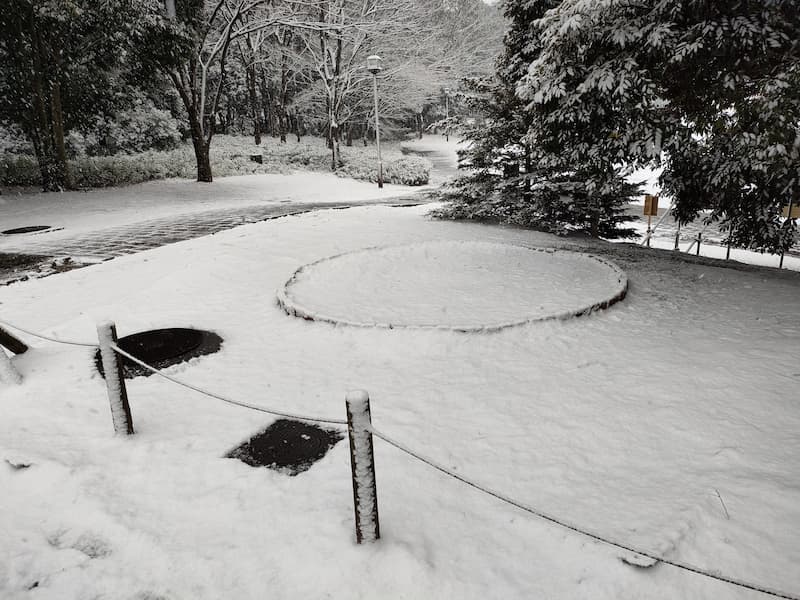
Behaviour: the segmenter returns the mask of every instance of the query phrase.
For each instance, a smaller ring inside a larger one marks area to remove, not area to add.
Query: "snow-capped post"
[[[115,324],[109,320],[98,324],[97,328],[101,359],[103,367],[115,433],[119,435],[129,435],[134,433],[131,414],[123,374],[121,361],[111,345],[117,343],[117,334]]]
[[[0,381],[9,384],[20,384],[22,381],[22,377],[13,365],[10,359],[6,354],[1,345],[0,347]]]
[[[24,353],[28,350],[28,346],[26,344],[6,330],[0,327],[0,346],[3,346],[11,352],[15,354],[20,354]]]
[[[347,415],[353,490],[354,506],[357,543],[372,542],[380,538],[377,496],[370,408],[368,392],[361,390],[347,392],[346,399]]]

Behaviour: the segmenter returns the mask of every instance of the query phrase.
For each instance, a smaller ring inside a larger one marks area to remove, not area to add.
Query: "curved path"
[[[300,174],[293,176],[273,176],[268,185],[271,198],[261,200],[259,187],[264,187],[263,178],[222,178],[210,188],[192,188],[188,181],[150,182],[139,186],[63,194],[8,197],[0,212],[5,212],[2,229],[21,226],[68,222],[47,231],[17,235],[0,235],[0,252],[16,260],[7,261],[17,266],[5,267],[0,260],[0,285],[33,275],[44,276],[60,269],[47,267],[54,257],[71,257],[64,267],[71,268],[215,233],[241,225],[321,209],[339,209],[365,205],[413,206],[425,201],[427,192],[453,176],[457,172],[456,143],[446,143],[435,135],[403,144],[403,153],[424,155],[432,161],[431,185],[415,190],[406,187],[389,185],[380,192],[372,188],[364,189],[364,183],[344,180],[321,174]],[[335,189],[346,200],[342,202],[324,201],[326,191]],[[240,196],[252,198],[249,202],[237,200]],[[217,198],[209,194],[209,189],[217,191]]]

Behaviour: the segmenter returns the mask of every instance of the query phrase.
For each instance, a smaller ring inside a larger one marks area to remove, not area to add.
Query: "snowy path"
[[[627,272],[631,284],[626,300],[605,311],[565,322],[536,323],[492,334],[340,327],[289,317],[274,304],[275,292],[302,264],[369,246],[451,240],[552,246],[563,240],[523,229],[426,220],[424,208],[374,207],[324,211],[258,223],[124,257],[91,267],[0,289],[3,319],[73,339],[92,339],[96,320],[114,318],[122,335],[154,327],[190,325],[216,330],[225,340],[221,352],[169,370],[198,385],[255,403],[342,418],[346,389],[368,389],[376,427],[455,470],[548,512],[680,560],[784,590],[800,593],[800,547],[795,540],[800,523],[800,370],[797,365],[800,329],[791,315],[796,313],[800,274],[743,266],[737,270],[673,258],[669,253],[595,242],[584,250],[609,256]],[[103,382],[94,374],[87,350],[31,341],[32,351],[12,359],[25,378],[22,387],[0,387],[4,414],[0,429],[0,597],[72,599],[291,598],[530,598],[754,600],[763,596],[663,566],[641,571],[621,563],[617,552],[473,492],[376,440],[377,481],[383,539],[375,545],[355,547],[347,444],[338,444],[308,471],[294,478],[222,458],[231,448],[271,422],[264,415],[218,403],[154,378],[133,380],[128,387],[137,434],[129,439],[114,439]],[[397,278],[414,277],[413,265],[395,264]]]
[[[165,180],[124,187],[75,192],[0,196],[0,230],[33,225],[50,225],[53,229],[45,232],[17,235],[0,235],[0,252],[33,252],[83,256],[114,256],[158,245],[159,238],[168,243],[217,231],[268,216],[328,205],[346,205],[391,202],[404,196],[417,194],[421,188],[387,185],[381,190],[372,184],[340,178],[334,175],[308,172],[291,175],[258,175],[221,178],[209,185],[187,180]],[[108,241],[103,242],[103,234],[108,233]]]

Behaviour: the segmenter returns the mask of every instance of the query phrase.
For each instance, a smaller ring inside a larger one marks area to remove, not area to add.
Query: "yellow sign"
[[[784,205],[783,208],[782,215],[787,218],[800,218],[800,203],[789,205]],[[791,214],[788,213],[791,205]]]
[[[644,210],[643,215],[646,216],[658,216],[658,196],[647,194],[645,196]]]

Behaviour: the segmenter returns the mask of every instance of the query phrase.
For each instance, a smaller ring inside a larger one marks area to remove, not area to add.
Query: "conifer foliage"
[[[708,219],[721,221],[735,244],[775,252],[788,248],[796,236],[795,222],[781,218],[781,206],[800,200],[800,14],[796,0],[731,1],[703,0],[641,0],[633,3],[614,0],[508,0],[505,11],[512,23],[501,65],[500,85],[506,96],[492,95],[498,110],[507,96],[504,115],[516,114],[520,127],[507,139],[488,140],[489,131],[468,133],[474,143],[470,155],[491,145],[499,154],[527,146],[532,169],[524,170],[531,192],[521,211],[519,199],[499,192],[514,179],[494,172],[491,165],[472,160],[479,168],[449,192],[453,204],[446,211],[455,216],[494,214],[532,214],[531,225],[546,214],[559,218],[574,218],[588,210],[602,211],[588,222],[609,221],[596,197],[619,198],[631,191],[622,184],[616,165],[628,168],[663,166],[663,189],[676,200],[676,213],[683,223],[695,219],[704,209]],[[576,186],[570,202],[563,199],[566,179]],[[546,200],[538,189],[560,190]],[[569,204],[568,214],[548,209]],[[495,177],[482,177],[481,166]]]
[[[448,203],[438,213],[439,217],[490,220],[518,224],[560,234],[577,231],[610,238],[626,236],[630,231],[619,226],[630,218],[622,214],[622,206],[636,191],[636,187],[626,183],[618,166],[604,156],[582,157],[580,161],[568,160],[561,149],[555,132],[542,111],[531,107],[517,92],[517,86],[527,73],[529,65],[543,52],[541,35],[536,23],[550,10],[560,5],[557,0],[506,1],[504,12],[509,22],[509,29],[504,41],[505,51],[498,60],[496,77],[466,80],[465,101],[474,109],[486,115],[486,122],[465,129],[464,136],[470,143],[468,149],[461,153],[461,164],[470,170],[440,193],[440,198]]]

